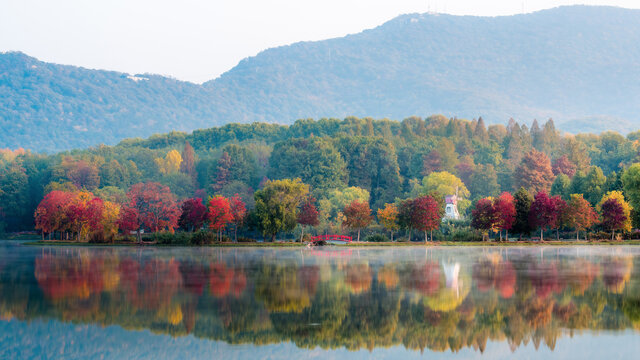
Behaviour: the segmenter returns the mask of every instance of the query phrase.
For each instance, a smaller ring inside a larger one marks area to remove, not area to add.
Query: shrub
[[[211,243],[215,240],[216,236],[211,232],[203,230],[201,230],[197,232],[192,234],[191,238],[189,243],[192,245],[202,245]]]
[[[386,236],[379,234],[371,234],[373,235],[369,235],[364,238],[364,242],[384,242],[389,241],[389,237],[388,239]]]
[[[482,241],[482,236],[478,232],[473,230],[469,228],[458,228],[451,231],[449,239],[452,241]]]

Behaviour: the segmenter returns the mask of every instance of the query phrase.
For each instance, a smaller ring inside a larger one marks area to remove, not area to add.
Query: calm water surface
[[[0,244],[0,359],[62,358],[67,359],[177,359],[402,358],[532,358],[636,358],[640,352],[640,247],[452,248],[427,248],[423,247],[352,249],[329,247],[321,249],[163,248],[37,247],[2,240]]]

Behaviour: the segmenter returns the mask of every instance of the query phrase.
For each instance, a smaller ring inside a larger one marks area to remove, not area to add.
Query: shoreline
[[[612,241],[611,240],[593,241],[547,241],[541,242],[537,241],[469,242],[457,242],[453,241],[435,242],[366,242],[343,244],[332,244],[321,246],[315,246],[310,248],[338,247],[342,248],[359,247],[403,247],[412,246],[441,247],[545,247],[568,246],[620,246],[628,245],[635,246],[640,245],[640,239],[636,240]],[[173,244],[141,243],[143,244],[127,242],[105,243],[92,243],[76,242],[53,240],[33,240],[24,240],[23,245],[32,246],[74,246],[97,247],[163,247],[167,248],[178,247],[256,247],[260,248],[271,247],[277,248],[298,247],[306,247],[306,243],[292,242],[245,242],[241,243],[225,242],[197,245]]]

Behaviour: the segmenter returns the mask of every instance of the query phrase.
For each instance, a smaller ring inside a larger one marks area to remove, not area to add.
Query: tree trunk
[[[500,229],[499,234],[499,242],[502,242],[502,232]]]
[[[275,240],[276,234],[272,234],[271,239],[271,241],[272,243],[276,241]]]
[[[433,230],[430,230],[431,243],[432,241],[433,243]]]
[[[556,231],[557,237],[557,241],[559,241],[559,228],[557,228]]]
[[[543,230],[542,227],[540,231],[541,233],[540,241],[542,242],[543,240],[544,242],[543,237]]]
[[[136,231],[138,244],[141,244],[142,243],[140,229],[139,229]]]
[[[576,230],[576,241],[579,241],[579,232],[580,231]]]
[[[611,239],[613,242],[614,238],[615,230],[612,230],[612,237]]]
[[[505,241],[507,242],[509,241],[508,234],[508,230],[505,230]]]
[[[425,245],[428,241],[428,233],[429,232],[425,231]]]
[[[303,242],[304,230],[304,225],[301,225],[301,236],[300,240],[301,244]]]
[[[357,240],[358,244],[360,241],[360,229],[358,229],[358,233]]]
[[[234,229],[234,242],[236,243],[238,242],[237,238],[238,226],[239,225],[235,224]]]
[[[391,242],[394,242],[393,234],[394,235],[393,231],[392,230],[391,233]]]

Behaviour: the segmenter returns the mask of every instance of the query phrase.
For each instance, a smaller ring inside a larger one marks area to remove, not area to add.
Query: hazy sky
[[[374,27],[400,14],[433,11],[442,13],[493,16],[528,12],[568,4],[609,5],[640,9],[640,0],[525,0],[268,0],[77,0],[0,0],[0,51],[18,50],[45,61],[133,73],[155,73],[195,82],[201,82],[215,78],[237,64],[243,58],[254,55],[267,48],[305,40],[318,40],[346,35]]]

